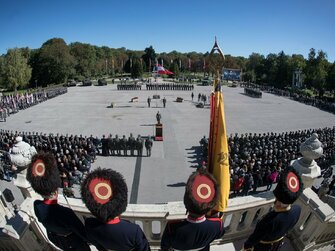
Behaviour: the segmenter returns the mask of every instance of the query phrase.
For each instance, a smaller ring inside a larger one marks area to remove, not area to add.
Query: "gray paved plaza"
[[[154,142],[151,157],[99,157],[92,167],[112,168],[122,173],[126,179],[129,191],[129,202],[134,203],[163,203],[169,201],[178,201],[182,200],[184,185],[189,175],[198,165],[196,150],[202,136],[208,135],[209,127],[209,108],[196,108],[195,104],[199,93],[209,95],[212,87],[206,86],[195,86],[194,93],[194,103],[191,99],[191,91],[149,91],[145,90],[135,91],[118,91],[114,85],[107,86],[73,87],[68,89],[68,93],[57,97],[8,117],[7,122],[0,122],[0,128],[18,131],[69,134],[74,134],[86,136],[94,135],[99,137],[110,134],[128,137],[130,133],[143,136],[154,135],[155,114],[158,110],[162,114],[163,132],[164,141],[160,142]],[[281,97],[265,93],[261,99],[252,98],[244,95],[242,88],[235,88],[223,87],[227,129],[227,133],[264,132],[280,132],[311,128],[330,127],[335,125],[335,116],[311,106],[306,105]],[[160,95],[160,100],[152,99],[151,109],[147,105],[147,97],[156,94]],[[174,102],[178,96],[184,98],[184,102],[180,103]],[[168,101],[165,109],[161,101],[164,96]],[[134,97],[138,97],[138,102],[129,102]],[[116,104],[114,108],[108,108],[112,102]]]

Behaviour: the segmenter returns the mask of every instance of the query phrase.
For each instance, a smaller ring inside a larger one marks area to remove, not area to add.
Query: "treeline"
[[[152,46],[146,48],[142,51],[135,51],[124,48],[111,48],[104,46],[100,47],[88,44],[77,42],[67,45],[62,38],[54,38],[45,42],[39,49],[19,48],[9,49],[5,55],[0,56],[0,87],[11,90],[15,90],[30,87],[37,87],[63,83],[70,79],[83,80],[87,78],[96,78],[104,76],[113,77],[125,73],[131,74],[132,77],[142,77],[145,72],[151,72],[156,63],[162,64],[166,68],[175,73],[174,77],[178,77],[182,73],[211,73],[208,63],[209,53],[199,53],[195,52],[183,53],[175,51],[157,54]],[[272,53],[266,56],[256,53],[251,54],[248,58],[225,55],[224,67],[228,68],[241,69],[243,81],[249,81],[259,84],[269,84],[281,89],[291,85],[293,70],[300,69],[303,73],[304,84],[309,88],[314,88],[318,90],[334,90],[335,82],[335,63],[328,62],[326,53],[321,50],[317,52],[312,47],[307,59],[300,55],[286,55],[283,51],[277,54]]]

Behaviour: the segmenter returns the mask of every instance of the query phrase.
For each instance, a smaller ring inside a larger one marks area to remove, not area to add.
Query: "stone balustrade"
[[[303,193],[296,203],[303,207],[302,214],[298,223],[291,234],[291,244],[298,250],[313,250],[317,247],[328,245],[335,239],[335,214],[333,209],[328,205],[321,201],[318,197],[311,189],[307,188]],[[224,217],[224,225],[226,232],[223,238],[215,241],[212,245],[219,245],[240,240],[245,238],[252,232],[255,225],[258,220],[271,209],[274,200],[272,192],[250,196],[233,198],[229,200],[229,206],[226,210]],[[19,212],[6,221],[0,234],[0,246],[5,248],[0,250],[52,250],[52,245],[48,241],[43,226],[37,221],[33,212],[33,198],[27,197],[22,205]],[[129,204],[126,211],[121,217],[141,226],[150,243],[152,250],[159,250],[160,242],[161,237],[167,222],[170,220],[182,219],[186,217],[186,211],[182,202],[169,202],[165,204]],[[91,217],[91,215],[80,199],[66,198],[60,195],[59,203],[72,208],[82,220],[86,217]]]

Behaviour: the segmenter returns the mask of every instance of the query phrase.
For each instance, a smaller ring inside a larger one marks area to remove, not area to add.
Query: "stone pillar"
[[[14,180],[14,185],[18,187],[20,190],[24,198],[34,198],[36,199],[41,197],[32,189],[32,188],[29,182],[27,181],[26,176],[26,169],[17,174],[17,178],[15,179]]]
[[[315,161],[315,160],[323,155],[323,150],[321,142],[318,139],[318,135],[314,132],[313,135],[300,145],[300,153],[304,156],[302,157],[291,161],[290,165],[294,167],[299,173],[301,175],[304,186],[305,189],[312,186],[316,178],[321,175],[321,170]]]

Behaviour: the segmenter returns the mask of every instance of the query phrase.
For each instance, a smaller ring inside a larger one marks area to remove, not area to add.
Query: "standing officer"
[[[131,156],[134,156],[135,144],[135,138],[134,138],[132,133],[130,133],[130,135],[128,139],[128,144],[130,151]]]
[[[224,235],[224,228],[222,219],[218,218],[206,218],[206,214],[214,208],[218,199],[218,186],[216,181],[213,176],[204,169],[200,168],[189,177],[186,187],[184,197],[184,204],[188,212],[187,219],[184,220],[168,222],[163,234],[161,242],[161,251],[174,250],[209,250],[210,243],[214,240],[220,238]]]
[[[121,151],[120,148],[121,150],[120,144],[120,140],[117,134],[116,134],[114,139],[113,139],[115,150],[116,148],[116,153],[117,155],[121,155]]]
[[[151,156],[151,150],[153,143],[153,142],[150,136],[149,135],[145,141],[145,145],[147,156]]]
[[[137,224],[121,219],[120,216],[126,209],[127,205],[127,195],[128,191],[127,186],[123,177],[121,174],[111,169],[102,169],[98,168],[87,175],[81,186],[81,193],[83,201],[89,210],[96,218],[86,218],[85,223],[85,227],[88,238],[91,242],[99,250],[132,250],[145,251],[150,250],[149,244],[142,230]]]
[[[86,236],[83,225],[76,215],[71,209],[62,206],[57,203],[58,193],[58,189],[61,184],[60,176],[55,158],[51,153],[45,153],[41,152],[33,157],[32,162],[27,170],[27,178],[35,192],[41,195],[45,200],[36,200],[34,203],[34,210],[36,216],[46,229],[49,240],[62,250],[81,250],[85,251],[90,249],[86,241]]]
[[[164,96],[163,101],[163,106],[165,109],[166,105],[166,98]]]
[[[150,108],[151,99],[150,96],[147,98],[148,107]]]
[[[137,156],[142,156],[143,146],[143,141],[141,137],[141,135],[138,135],[137,139],[136,140]]]
[[[123,155],[126,156],[127,156],[127,146],[128,148],[127,140],[124,134],[121,140],[120,139],[120,144],[123,151]]]
[[[105,139],[105,135],[104,134],[101,140],[102,148],[102,154],[103,156],[107,156],[109,155],[108,152],[108,143],[106,137]]]
[[[282,241],[285,236],[295,225],[298,222],[301,212],[300,206],[291,204],[301,195],[303,188],[303,184],[299,175],[293,167],[289,167],[281,173],[277,186],[273,192],[276,198],[273,209],[268,213],[258,222],[254,231],[244,244],[243,250],[248,251],[248,250],[259,251],[274,251],[279,250],[283,243]]]
[[[114,152],[114,146],[112,136],[112,134],[110,134],[108,138],[105,140],[107,141],[108,155],[112,155],[116,154]]]

